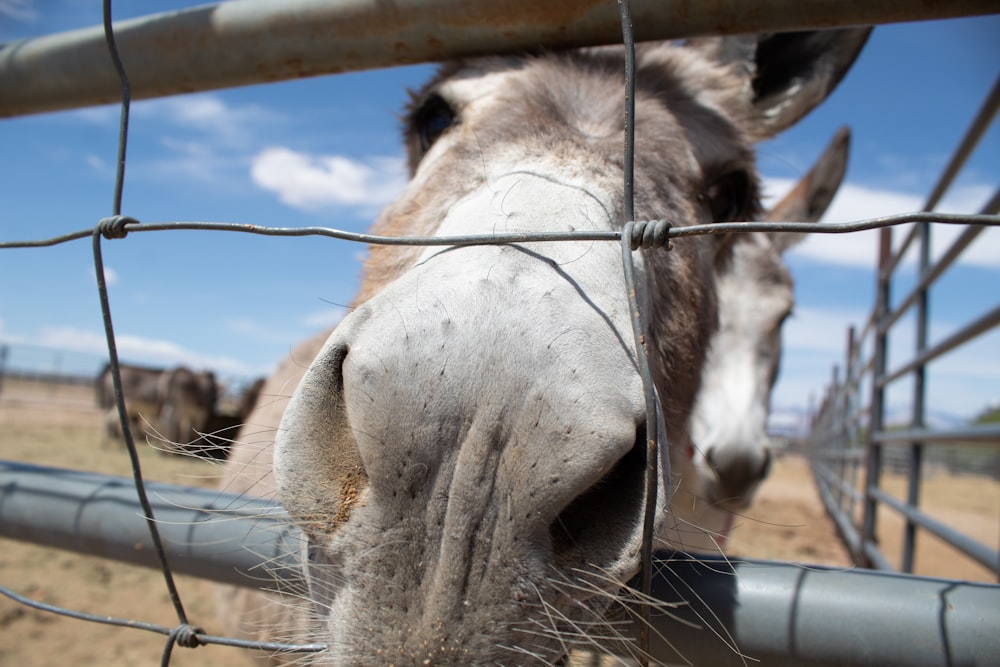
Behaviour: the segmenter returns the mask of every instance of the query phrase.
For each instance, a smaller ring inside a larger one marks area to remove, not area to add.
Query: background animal
[[[236,402],[216,400],[215,405],[202,430],[197,431],[197,436],[184,447],[185,453],[202,458],[220,460],[228,457],[233,441],[253,410],[266,378],[261,377],[240,389]]]
[[[183,366],[168,369],[144,367],[122,364],[120,368],[123,397],[133,433],[160,442],[166,451],[183,451],[186,445],[199,437],[199,433],[203,432],[216,405],[218,390],[215,375],[209,371],[195,372]],[[117,409],[110,366],[106,365],[96,379],[96,399],[99,407],[106,410],[105,421],[105,438],[110,439],[123,439],[121,424]]]
[[[163,401],[160,384],[160,379],[166,369],[126,365],[121,365],[120,369],[123,394],[131,428],[135,434],[147,434],[147,428],[156,428]],[[95,386],[95,396],[98,406],[106,411],[104,423],[106,439],[123,439],[122,430],[115,400],[115,392],[109,363],[97,376]]]
[[[771,393],[779,372],[782,353],[781,328],[794,309],[793,281],[782,259],[786,251],[805,238],[803,234],[786,232],[733,234],[731,253],[715,272],[719,309],[719,329],[711,340],[690,427],[691,439],[688,448],[676,448],[676,476],[670,511],[676,523],[668,542],[677,550],[716,553],[723,549],[736,513],[750,506],[758,487],[767,478],[772,456],[767,430]],[[808,173],[762,217],[773,222],[812,222],[820,220],[832,201],[846,173],[850,139],[849,129],[841,128]]]
[[[207,371],[196,373],[184,367],[179,367],[161,376],[161,388],[163,399],[160,421],[166,450],[182,452],[206,430],[209,419],[215,410],[218,397],[218,387],[214,373]]]
[[[241,592],[222,593],[222,616],[232,630],[271,638],[325,641],[330,649],[314,659],[319,664],[553,665],[595,634],[612,630],[603,622],[625,584],[639,570],[647,429],[619,251],[615,243],[578,242],[425,248],[373,246],[353,310],[335,330],[299,345],[268,381],[227,468],[227,490],[279,497],[307,536],[302,548],[310,588],[305,604],[294,606]],[[413,177],[401,197],[384,211],[373,231],[386,234],[427,235],[553,230],[621,229],[625,207],[622,195],[622,49],[600,48],[535,56],[486,58],[449,64],[413,98],[404,133]],[[851,65],[869,31],[843,30],[642,45],[637,51],[637,144],[635,216],[683,225],[754,218],[760,209],[751,145],[792,124],[822,100]],[[737,242],[704,235],[676,242],[674,249],[639,252],[640,299],[661,415],[656,429],[671,443],[689,443],[689,427],[710,344],[720,324],[716,269],[732,259]],[[661,541],[669,535],[669,479],[659,478],[655,532]]]

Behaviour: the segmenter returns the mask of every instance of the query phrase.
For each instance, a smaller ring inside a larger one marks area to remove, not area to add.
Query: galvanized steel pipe
[[[302,590],[297,554],[301,544],[300,531],[289,523],[282,507],[272,502],[224,494],[212,490],[147,482],[146,487],[171,568],[174,572],[241,586],[272,587],[279,578],[294,590]],[[108,476],[88,472],[0,461],[0,536],[153,568],[160,567],[143,515],[132,478]]]
[[[906,665],[910,667],[935,667],[994,664],[1000,652],[1000,586],[924,578],[866,570],[838,570],[786,563],[714,561],[669,562],[654,580],[653,595],[659,602],[683,604],[654,616],[655,638],[651,646],[652,655],[665,664],[813,667]],[[693,629],[684,623],[695,623],[703,629]]]
[[[404,0],[389,3],[378,0],[243,0],[164,13],[115,23],[116,41],[131,83],[133,99],[139,99],[349,71],[444,60],[457,57],[621,42],[621,31],[616,3],[603,0],[563,0],[555,3],[530,0]],[[997,12],[996,0],[951,0],[945,3],[916,0],[742,0],[632,0],[632,12],[637,40],[668,39],[695,35],[782,31],[981,15]],[[120,83],[110,61],[101,25],[12,43],[0,47],[0,117],[116,102],[120,99]]]
[[[651,592],[658,603],[653,613],[650,651],[662,663],[823,667],[835,665],[873,665],[904,664],[916,667],[992,664],[1000,649],[1000,586],[923,578],[864,570],[837,570],[777,562],[704,560],[660,554]],[[303,590],[298,558],[300,535],[273,503],[248,500],[207,490],[152,483],[147,484],[173,571],[244,586]],[[131,479],[0,461],[0,535],[157,568]],[[638,628],[627,623],[615,626],[631,639],[638,636]],[[636,646],[607,644],[608,651],[625,655]],[[256,512],[264,512],[267,517],[254,519]]]

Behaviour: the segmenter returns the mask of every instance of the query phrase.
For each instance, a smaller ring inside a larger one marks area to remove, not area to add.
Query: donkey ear
[[[841,127],[812,168],[795,186],[787,195],[764,215],[764,220],[775,222],[816,222],[824,215],[841,184],[845,175],[849,153],[850,131],[848,127]],[[805,238],[805,234],[785,232],[775,232],[770,235],[773,244],[778,251],[782,253]]]
[[[831,93],[851,67],[870,35],[872,27],[770,34],[758,36],[754,61],[755,67],[752,81],[753,105],[756,112],[761,138],[774,135],[799,121]]]
[[[743,96],[749,102],[748,114],[752,138],[758,140],[770,137],[791,126],[806,115],[830,94],[853,64],[865,43],[872,28],[859,28],[701,38],[690,39],[687,46],[698,51],[709,60],[726,67],[744,79]]]

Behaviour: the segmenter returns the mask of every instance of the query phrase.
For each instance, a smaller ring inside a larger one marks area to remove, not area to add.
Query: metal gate
[[[838,370],[814,419],[809,449],[820,494],[856,562],[882,570],[913,572],[915,547],[919,530],[928,531],[1000,576],[1000,551],[978,542],[920,510],[919,504],[927,447],[1000,449],[1000,424],[988,424],[948,430],[931,428],[927,422],[928,367],[936,360],[1000,326],[1000,302],[992,305],[936,344],[930,345],[929,326],[930,297],[937,282],[956,262],[984,228],[968,226],[936,262],[931,262],[929,223],[917,223],[893,250],[893,229],[881,230],[875,304],[860,334],[850,328],[842,378]],[[1000,109],[1000,82],[998,78],[923,208],[929,212],[936,207]],[[882,508],[901,514],[905,522],[901,560],[895,567],[879,548],[876,532]],[[908,378],[914,385],[907,423],[900,425],[888,424],[886,393],[892,384]],[[891,368],[888,362],[890,333],[906,325],[902,318],[913,312],[916,346],[913,355]],[[918,280],[914,288],[892,301],[902,259],[913,245],[918,257]],[[907,472],[906,501],[901,501],[879,486],[882,473],[891,462]],[[1000,188],[980,212],[995,216],[1000,210]]]

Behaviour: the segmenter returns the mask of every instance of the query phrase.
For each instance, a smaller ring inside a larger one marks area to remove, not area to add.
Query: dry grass
[[[161,575],[158,571],[8,540],[0,540],[0,583],[35,600],[88,612],[171,626],[178,624]],[[131,475],[131,467],[124,447],[102,445],[100,435],[101,416],[94,406],[92,391],[87,387],[48,386],[29,383],[17,385],[7,380],[0,395],[0,458],[126,476]],[[5,597],[0,597],[0,664],[63,667],[67,665],[99,665],[111,667],[156,664],[166,641],[164,636],[141,631],[80,621],[26,608]],[[145,479],[194,486],[214,486],[217,473],[212,463],[160,453],[144,442],[138,449]],[[189,620],[215,635],[221,632],[215,619],[212,583],[188,577],[176,578]],[[171,663],[176,667],[238,667],[250,664],[241,651],[227,647],[207,646],[192,650],[176,648]]]

